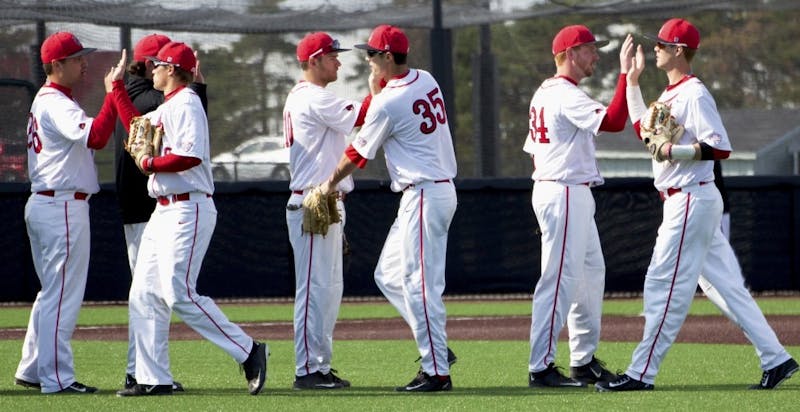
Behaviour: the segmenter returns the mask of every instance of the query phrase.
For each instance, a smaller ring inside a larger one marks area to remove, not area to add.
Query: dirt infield
[[[530,316],[513,316],[509,317],[449,317],[447,323],[448,338],[455,340],[516,340],[525,341],[529,340]],[[689,316],[684,324],[677,338],[677,342],[749,344],[741,329],[722,316]],[[334,338],[338,340],[399,339],[413,339],[409,329],[402,319],[345,320],[337,322]],[[640,340],[644,323],[644,317],[616,316],[604,316],[601,337],[602,341],[636,342]],[[293,340],[292,326],[290,322],[240,324],[248,334],[262,340]],[[767,316],[768,321],[784,345],[800,345],[800,316],[782,316]],[[80,340],[127,340],[127,326],[115,326],[111,327],[77,327],[72,338]],[[200,339],[199,335],[182,323],[172,324],[170,337],[174,340],[185,340]],[[0,329],[0,339],[23,339],[25,328],[13,329]],[[562,332],[561,339],[566,340],[566,329]]]

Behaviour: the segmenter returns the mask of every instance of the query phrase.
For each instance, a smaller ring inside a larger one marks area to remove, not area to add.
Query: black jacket
[[[122,123],[118,121],[113,136],[115,145],[116,183],[117,196],[123,224],[130,224],[147,222],[155,208],[156,200],[149,196],[147,188],[148,177],[141,173],[131,156],[124,149],[124,143],[128,135]],[[165,100],[162,92],[154,89],[152,80],[129,74],[124,82],[127,92],[133,104],[140,113],[144,114],[154,110]],[[206,84],[192,83],[189,87],[196,92],[202,101],[204,109],[207,108]]]

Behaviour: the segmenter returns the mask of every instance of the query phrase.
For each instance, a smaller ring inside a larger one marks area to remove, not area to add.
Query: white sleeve
[[[325,125],[332,129],[346,135],[350,133],[354,126],[360,110],[360,103],[340,98],[331,93],[326,93],[319,96],[319,100],[312,103],[315,111]]]
[[[627,86],[626,91],[626,96],[629,115],[632,124],[634,124],[642,118],[647,111],[647,107],[644,102],[640,87],[638,86]]]
[[[374,101],[366,115],[365,122],[352,143],[353,146],[360,155],[368,159],[374,159],[378,150],[391,133],[392,129],[390,118],[383,107],[374,107]]]
[[[606,113],[606,108],[600,103],[593,100],[583,92],[577,89],[569,96],[565,96],[565,103],[562,107],[562,112],[573,125],[579,129],[589,131],[593,134],[597,135],[601,123]]]

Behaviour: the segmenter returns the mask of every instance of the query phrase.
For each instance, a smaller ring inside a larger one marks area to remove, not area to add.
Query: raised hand
[[[645,55],[642,46],[638,45],[636,49],[636,53],[632,60],[632,65],[630,69],[627,74],[627,84],[631,86],[638,86],[638,80],[640,76],[644,70],[645,66]]]
[[[121,52],[121,56],[120,59],[116,65],[111,67],[104,79],[104,83],[105,89],[107,93],[111,92],[113,87],[113,82],[117,80],[122,80],[126,69],[127,57],[127,52],[124,48]]]
[[[194,75],[195,77],[193,82],[201,84],[205,83],[203,74],[202,73],[200,67],[200,60],[198,56],[198,52],[199,51],[195,50],[194,55],[196,59],[196,63]]]
[[[623,42],[622,46],[620,50],[620,61],[621,73],[628,73],[632,67],[632,63],[634,56],[634,49],[633,38],[631,34],[628,34]]]

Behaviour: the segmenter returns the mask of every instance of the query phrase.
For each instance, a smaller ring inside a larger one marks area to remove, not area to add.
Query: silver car
[[[225,152],[211,158],[212,170],[215,181],[244,181],[267,180],[289,180],[290,176],[289,164],[290,160],[290,149],[286,147],[282,136],[259,136],[245,141],[230,152]]]

